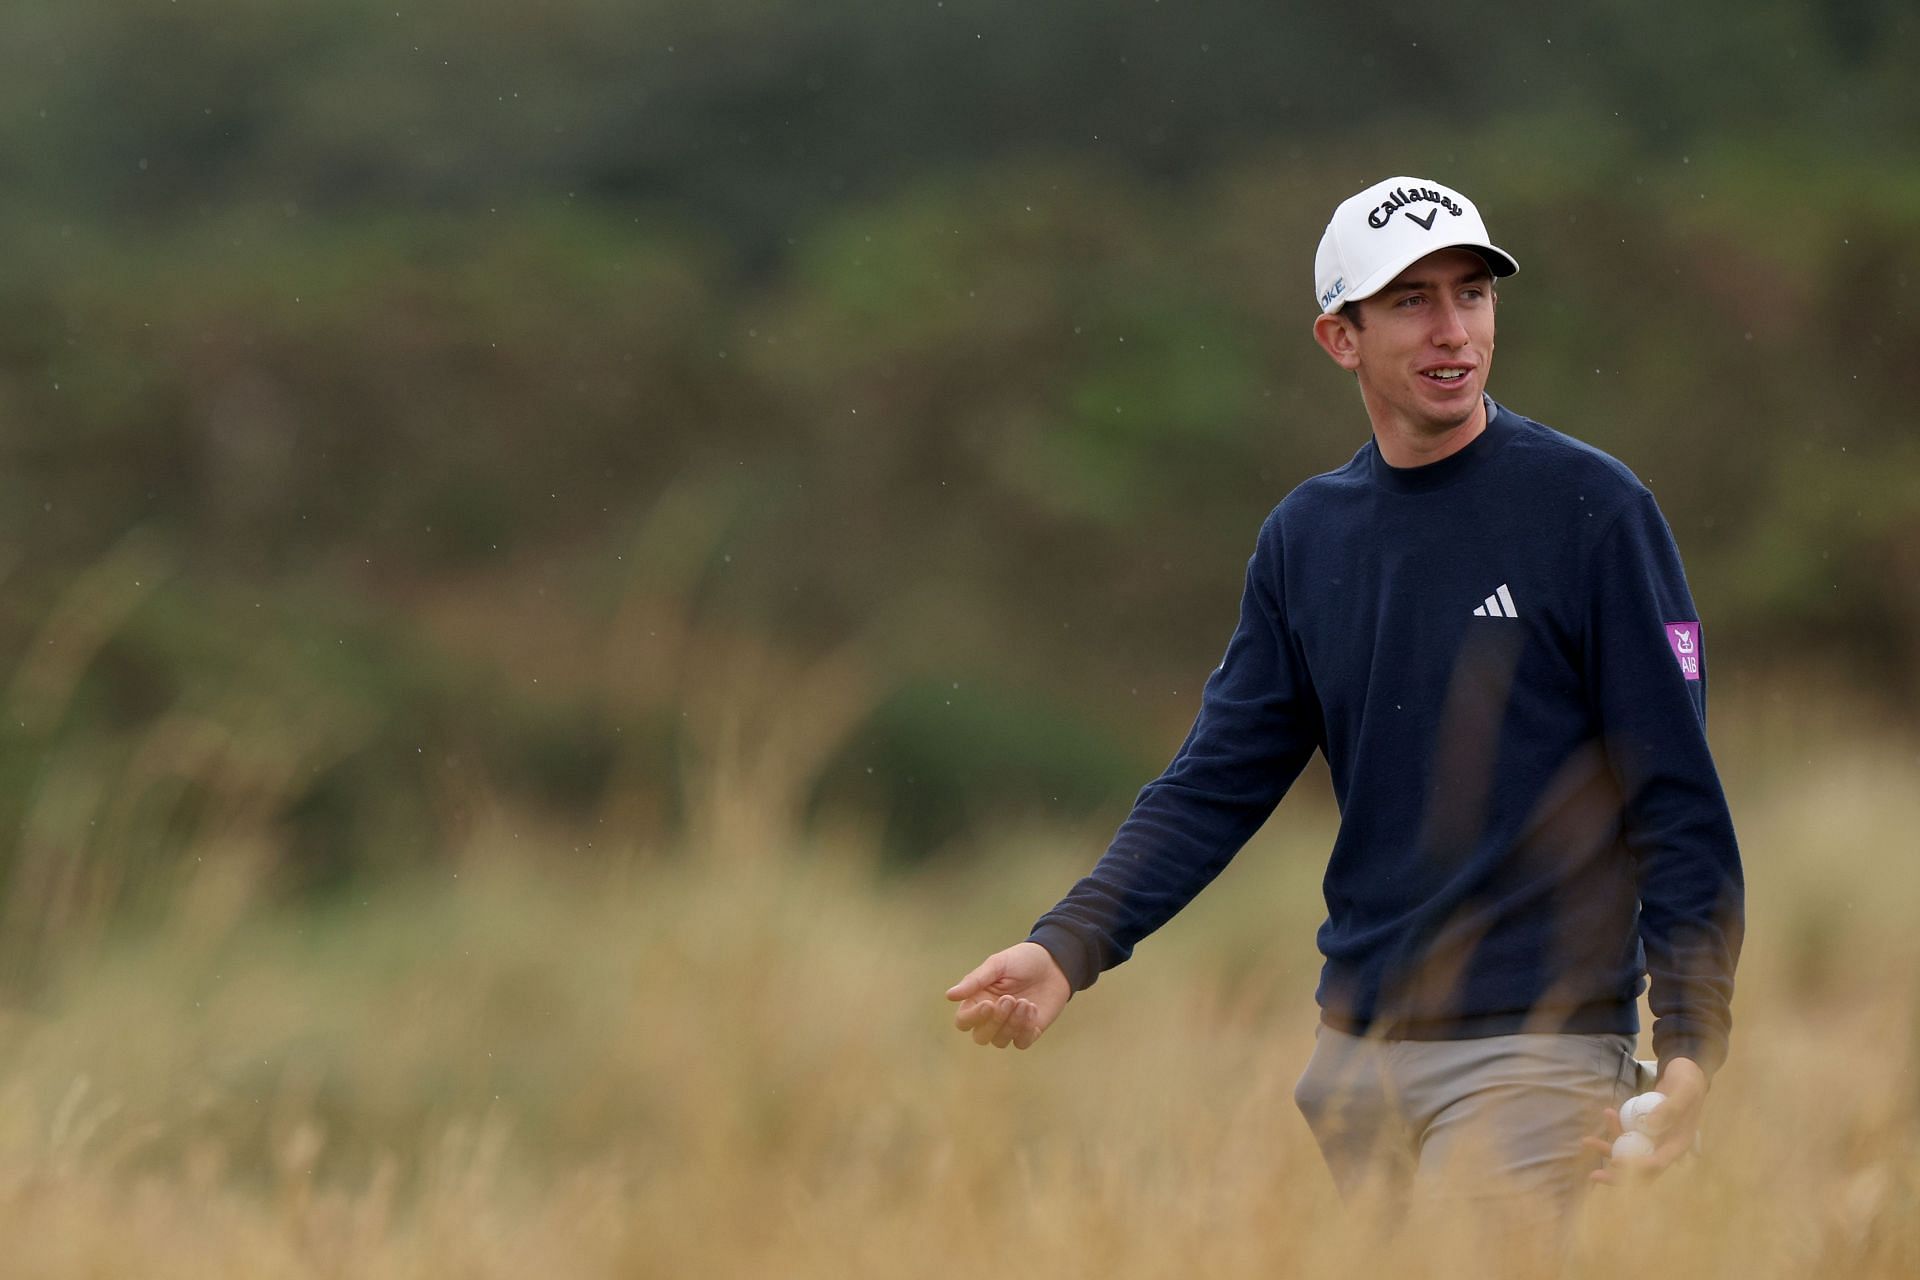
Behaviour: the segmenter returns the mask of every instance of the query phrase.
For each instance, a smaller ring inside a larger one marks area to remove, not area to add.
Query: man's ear
[[[1360,364],[1355,328],[1342,313],[1323,313],[1314,320],[1313,335],[1316,341],[1334,362],[1349,372],[1356,371]]]

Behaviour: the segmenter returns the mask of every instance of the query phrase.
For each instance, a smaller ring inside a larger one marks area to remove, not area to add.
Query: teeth
[[[1451,381],[1463,377],[1466,371],[1462,369],[1436,370],[1427,375],[1438,380]]]

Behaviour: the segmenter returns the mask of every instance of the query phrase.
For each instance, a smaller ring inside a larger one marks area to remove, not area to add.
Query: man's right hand
[[[1067,977],[1048,951],[1037,943],[1023,942],[991,956],[947,991],[947,998],[960,1004],[955,1016],[955,1027],[971,1032],[976,1043],[1003,1048],[1010,1045],[1023,1050],[1031,1046],[1062,1011],[1073,993]]]

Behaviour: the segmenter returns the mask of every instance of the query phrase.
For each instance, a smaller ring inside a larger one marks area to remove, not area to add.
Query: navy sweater
[[[1744,889],[1733,827],[1704,735],[1705,672],[1699,624],[1672,536],[1647,489],[1614,458],[1490,402],[1487,430],[1449,458],[1415,469],[1389,467],[1371,441],[1343,468],[1300,484],[1265,521],[1249,564],[1239,622],[1189,735],[1165,773],[1145,787],[1103,858],[1032,930],[1079,991],[1117,963],[1212,880],[1267,817],[1317,747],[1327,758],[1342,820],[1326,873],[1319,1002],[1328,1025],[1406,1039],[1473,1038],[1521,1031],[1638,1032],[1635,1000],[1650,973],[1656,1055],[1692,1057],[1711,1073],[1725,1058]]]

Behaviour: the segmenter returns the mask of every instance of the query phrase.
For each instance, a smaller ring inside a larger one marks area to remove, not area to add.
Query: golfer
[[[1489,399],[1499,280],[1519,270],[1465,195],[1431,180],[1401,177],[1375,184],[1337,206],[1316,254],[1316,343],[1356,380],[1373,436],[1343,467],[1299,484],[1263,522],[1248,566],[1238,625],[1205,689],[1196,722],[1166,771],[1144,788],[1102,859],[1017,945],[990,957],[949,990],[958,1026],[983,1044],[1029,1048],[1069,1003],[1209,884],[1267,817],[1316,749],[1326,757],[1342,819],[1326,871],[1317,1045],[1294,1093],[1342,1193],[1504,1188],[1565,1209],[1591,1180],[1609,1181],[1605,1139],[1619,1132],[1612,1110],[1636,1090],[1637,996],[1648,991],[1667,1128],[1642,1170],[1662,1170],[1692,1145],[1712,1076],[1727,1054],[1733,981],[1743,928],[1743,880],[1732,823],[1704,734],[1705,638],[1671,533],[1647,488],[1619,461]]]

